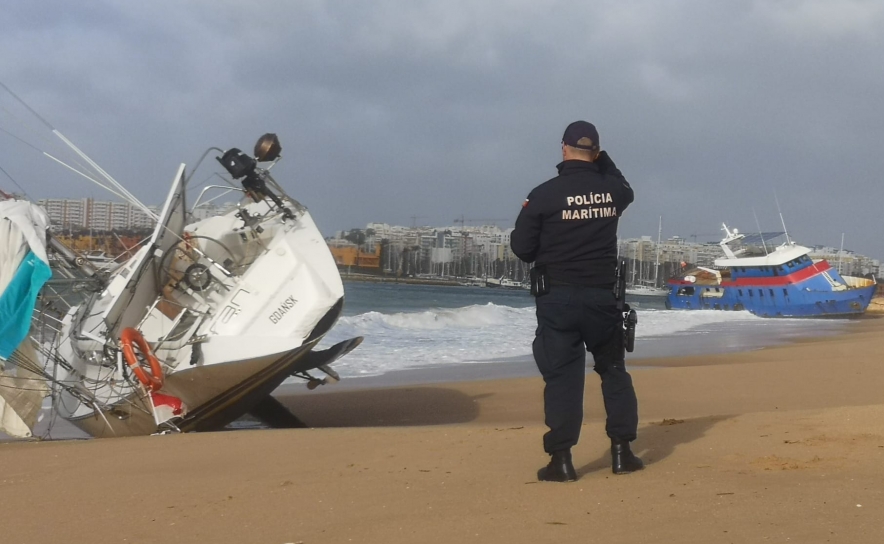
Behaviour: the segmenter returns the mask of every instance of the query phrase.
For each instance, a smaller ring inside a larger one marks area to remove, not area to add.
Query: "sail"
[[[28,333],[38,293],[51,275],[45,244],[46,229],[48,221],[44,212],[38,206],[22,201],[2,201],[0,205],[0,316],[4,316],[0,323],[0,359],[8,359]]]
[[[32,429],[38,421],[43,400],[50,392],[45,378],[34,371],[39,365],[35,349],[30,341],[25,341],[20,344],[18,348],[8,360],[14,364],[15,368],[3,370],[0,374],[0,431],[14,437],[27,438],[32,436]]]
[[[15,224],[10,221],[4,219],[0,221],[0,294],[3,293],[16,274],[21,263],[27,255],[29,251],[29,247]]]

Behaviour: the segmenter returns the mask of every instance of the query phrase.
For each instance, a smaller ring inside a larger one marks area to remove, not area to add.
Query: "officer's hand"
[[[601,150],[595,162],[598,166],[601,172],[605,172],[616,167],[613,161],[605,150]]]

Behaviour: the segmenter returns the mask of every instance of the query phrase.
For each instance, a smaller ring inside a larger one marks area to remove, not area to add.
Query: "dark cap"
[[[571,147],[587,150],[598,151],[600,148],[598,132],[593,124],[582,120],[571,123],[566,129],[561,142]]]

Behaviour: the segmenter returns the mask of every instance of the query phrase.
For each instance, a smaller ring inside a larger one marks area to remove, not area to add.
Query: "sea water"
[[[364,342],[351,353],[333,364],[333,368],[343,377],[377,376],[397,371],[422,369],[459,368],[474,363],[498,363],[502,365],[523,365],[531,360],[531,347],[536,327],[534,300],[527,291],[477,287],[415,285],[394,283],[345,282],[345,303],[343,315],[321,344],[321,348],[355,336],[364,336]],[[630,358],[677,356],[756,349],[801,337],[837,332],[847,322],[842,320],[772,319],[760,318],[746,312],[665,310],[663,297],[637,297],[626,299],[638,312],[639,320],[635,353]]]

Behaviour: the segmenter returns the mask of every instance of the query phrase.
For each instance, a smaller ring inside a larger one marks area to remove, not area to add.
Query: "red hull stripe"
[[[763,286],[782,286],[799,283],[831,269],[827,261],[820,261],[790,274],[783,276],[757,277],[743,278],[728,282],[724,281],[720,284],[720,287],[740,287]],[[669,284],[676,285],[695,285],[695,283],[682,280],[670,280]]]

